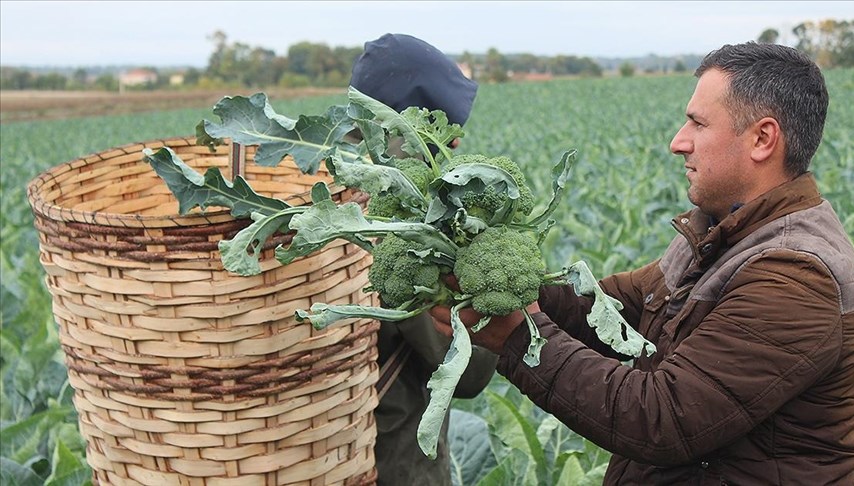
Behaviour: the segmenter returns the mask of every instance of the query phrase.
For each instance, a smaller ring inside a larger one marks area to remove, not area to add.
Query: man
[[[661,258],[637,270],[608,277],[599,282],[605,292],[623,302],[625,319],[658,347],[654,356],[637,358],[631,368],[597,339],[584,320],[592,303],[576,296],[571,286],[542,288],[539,300],[528,307],[543,337],[547,339],[538,368],[521,363],[530,337],[520,311],[495,319],[473,336],[474,341],[500,354],[498,370],[540,406],[575,430],[614,454],[605,477],[605,484],[765,484],[854,485],[854,249],[831,205],[821,198],[808,165],[820,142],[829,99],[819,67],[798,51],[784,46],[749,43],[725,46],[709,54],[697,71],[698,83],[686,110],[687,120],[671,142],[671,152],[684,158],[690,200],[696,208],[672,220],[678,234]],[[431,310],[440,331],[450,335],[447,308]],[[463,318],[468,325],[478,320],[472,312]]]
[[[447,416],[439,438],[436,460],[428,459],[417,444],[417,427],[429,401],[430,393],[426,386],[431,375],[443,361],[451,340],[437,332],[429,315],[425,314],[400,322],[382,322],[378,335],[379,362],[381,366],[379,392],[384,393],[375,411],[377,426],[377,439],[375,450],[379,485],[451,485],[449,453],[446,441],[448,423]],[[465,77],[455,63],[430,44],[408,35],[388,34],[365,44],[365,50],[353,66],[350,86],[398,111],[402,111],[411,106],[444,111],[450,123],[463,125],[470,114],[478,85]],[[455,398],[472,398],[485,388],[494,374],[497,356],[481,347],[474,347],[470,363],[455,390]],[[401,145],[391,143],[390,152]],[[451,145],[455,148],[460,143],[457,138]]]

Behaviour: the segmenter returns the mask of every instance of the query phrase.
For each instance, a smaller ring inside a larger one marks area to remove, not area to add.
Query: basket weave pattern
[[[158,148],[167,145],[196,170],[228,167],[228,148],[213,153],[196,145],[191,137],[124,146],[67,163],[44,173],[30,184],[28,194],[40,240],[40,256],[52,300],[82,433],[88,443],[87,458],[98,484],[184,485],[367,484],[375,480],[373,449],[375,426],[372,412],[376,404],[376,321],[355,319],[319,332],[294,320],[294,311],[317,302],[376,305],[375,297],[363,292],[371,255],[351,243],[336,243],[284,267],[275,260],[273,248],[291,237],[279,234],[263,249],[260,275],[248,277],[235,276],[222,268],[216,242],[232,237],[249,222],[234,220],[225,209],[177,215],[178,204],[164,183],[141,158],[142,147]],[[307,192],[317,180],[331,181],[328,174],[304,175],[287,159],[276,169],[246,165],[246,178],[257,192],[297,205],[308,203]],[[364,203],[363,195],[338,188],[334,198]]]

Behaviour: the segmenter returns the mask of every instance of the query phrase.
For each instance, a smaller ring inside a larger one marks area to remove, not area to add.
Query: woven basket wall
[[[229,148],[212,153],[189,137],[124,146],[64,164],[42,174],[29,185],[28,194],[40,240],[40,251],[79,417],[80,431],[88,442],[87,457],[97,483],[123,485],[188,485],[369,484],[375,481],[373,410],[376,404],[376,321],[355,320],[320,331],[293,319],[294,310],[318,302],[378,305],[373,296],[360,290],[366,286],[371,254],[350,243],[335,244],[284,267],[274,259],[274,246],[288,240],[289,235],[277,235],[261,256],[262,274],[244,278],[223,270],[216,242],[231,237],[249,222],[234,220],[225,209],[177,216],[177,203],[165,184],[142,158],[142,148],[169,146],[189,165],[202,172],[212,166],[228,174]],[[311,202],[306,193],[317,180],[330,180],[328,173],[304,175],[288,159],[274,169],[246,163],[246,178],[257,192],[299,205]],[[338,188],[334,198],[360,201],[360,194]]]

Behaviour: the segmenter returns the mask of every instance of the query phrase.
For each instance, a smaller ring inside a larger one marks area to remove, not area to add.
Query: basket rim
[[[208,225],[236,221],[228,209],[196,212],[183,215],[145,215],[77,210],[61,206],[43,199],[40,189],[61,174],[120,155],[131,155],[135,153],[141,153],[144,148],[181,147],[196,146],[196,136],[188,135],[166,138],[154,139],[141,142],[134,142],[93,153],[65,162],[45,170],[32,179],[27,186],[27,199],[34,213],[38,215],[54,221],[83,223],[92,225],[113,226],[132,228],[163,228]],[[304,204],[311,201],[309,191],[288,197],[284,200],[299,199]],[[346,188],[330,182],[329,187],[331,194],[341,193]]]

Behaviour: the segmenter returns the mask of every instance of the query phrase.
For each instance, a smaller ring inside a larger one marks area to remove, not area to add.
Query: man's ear
[[[753,145],[751,152],[751,158],[756,162],[762,162],[768,160],[777,152],[782,156],[783,144],[783,139],[779,124],[776,119],[770,117],[766,117],[761,119],[754,124],[752,129],[754,134]]]

